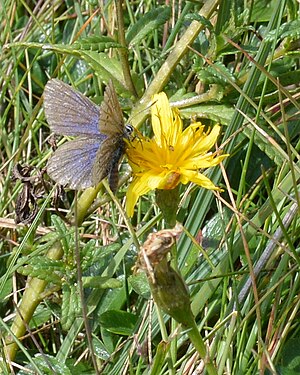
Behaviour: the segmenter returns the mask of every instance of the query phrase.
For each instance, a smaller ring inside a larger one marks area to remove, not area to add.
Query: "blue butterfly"
[[[104,93],[104,99],[100,107],[83,95],[58,79],[50,79],[45,87],[44,96],[44,105],[46,117],[52,131],[58,134],[77,137],[59,147],[50,158],[47,165],[47,172],[53,180],[72,189],[78,190],[97,185],[103,179],[108,176],[109,185],[112,191],[116,191],[118,183],[118,165],[125,151],[125,139],[129,139],[134,127],[130,125],[125,125],[120,105],[112,81],[108,83]]]

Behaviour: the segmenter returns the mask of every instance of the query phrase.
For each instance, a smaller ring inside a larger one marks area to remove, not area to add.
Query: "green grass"
[[[191,333],[157,307],[152,299],[146,277],[134,269],[139,248],[151,232],[166,228],[166,223],[156,203],[154,192],[142,197],[137,205],[134,217],[129,220],[124,213],[129,168],[125,156],[120,173],[123,184],[115,197],[108,194],[106,182],[101,187],[76,194],[69,190],[55,203],[55,183],[44,173],[47,160],[51,156],[50,132],[42,106],[42,94],[49,77],[57,77],[71,84],[96,102],[101,103],[105,83],[112,78],[126,118],[145,135],[152,136],[148,105],[153,94],[164,91],[179,109],[186,126],[193,117],[209,127],[219,122],[223,128],[217,146],[230,155],[220,167],[211,168],[205,173],[224,191],[220,194],[191,185],[180,186],[181,201],[176,218],[184,227],[172,259],[189,287],[192,313],[217,372],[206,366],[207,373],[230,374],[296,374],[300,372],[299,329],[299,208],[298,183],[300,175],[299,162],[299,29],[299,3],[295,0],[248,1],[246,9],[243,1],[206,1],[204,7],[198,2],[172,2],[169,7],[150,0],[137,2],[126,1],[118,12],[114,2],[73,1],[15,2],[3,0],[0,4],[1,23],[0,106],[0,285],[1,373],[24,373],[29,368],[36,374],[128,374],[184,374],[204,367],[199,348]],[[32,215],[25,224],[15,224],[16,210],[22,192],[32,194],[33,199],[24,215]],[[30,184],[15,178],[14,168],[18,163],[21,167],[30,166]]]

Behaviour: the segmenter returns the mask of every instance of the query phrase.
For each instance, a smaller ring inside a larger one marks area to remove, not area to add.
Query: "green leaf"
[[[62,297],[61,324],[64,330],[68,330],[71,326],[76,317],[78,317],[81,313],[81,303],[78,291],[77,285],[64,283],[62,289]]]
[[[115,288],[119,288],[123,286],[123,284],[121,281],[114,278],[105,277],[97,276],[87,276],[82,278],[83,286],[85,288],[89,288],[87,287],[94,288],[102,289]]]
[[[20,266],[18,269],[18,272],[23,275],[34,277],[38,278],[57,285],[61,284],[65,269],[64,263],[62,261],[50,259],[44,256],[35,256],[34,258],[30,259],[28,264],[24,266]],[[21,260],[22,262],[22,257]]]
[[[132,96],[131,92],[126,88],[123,78],[123,73],[122,66],[119,60],[115,58],[111,57],[104,53],[100,53],[93,51],[80,51],[80,56],[95,72],[100,78],[103,82],[107,84],[112,79],[115,88],[118,93],[122,93],[123,96],[130,97]]]
[[[151,295],[149,284],[145,273],[143,272],[139,272],[138,274],[132,275],[128,278],[128,280],[130,284],[136,293],[146,299],[150,299]]]
[[[109,331],[116,334],[123,335],[127,336],[132,335],[134,328],[138,318],[134,314],[119,310],[109,310],[100,315],[100,321],[101,325]]]
[[[129,30],[126,36],[126,40],[130,47],[135,45],[141,42],[147,35],[151,33],[160,26],[164,24],[171,16],[171,11],[170,7],[159,7],[154,9],[147,13],[136,22]]]
[[[281,40],[285,38],[299,38],[300,34],[300,20],[298,19],[284,24],[283,24],[277,29],[271,30],[265,37],[265,41],[269,41],[269,42],[273,41],[277,39]]]
[[[125,48],[120,44],[118,43],[113,39],[107,36],[99,35],[93,35],[91,36],[85,37],[80,39],[72,44],[71,46],[73,49],[82,50],[91,50],[95,51],[100,52],[104,51],[105,49],[114,48]]]
[[[64,43],[53,44],[29,42],[22,42],[10,43],[5,46],[8,47],[20,47],[40,49],[44,50],[53,51],[63,54],[70,54],[75,56],[79,55],[81,50],[92,50],[100,52],[110,48],[124,48],[121,44],[117,42],[113,39],[109,37],[101,35],[94,35],[92,36],[84,37],[76,41],[72,44],[62,44]]]
[[[186,118],[190,118],[195,115],[197,118],[204,118],[212,120],[224,125],[228,125],[230,122],[234,113],[234,109],[231,106],[218,104],[211,104],[209,105],[201,105],[195,106],[188,108],[184,108],[180,110],[180,114]]]
[[[70,229],[66,227],[66,226],[63,220],[57,216],[52,214],[51,219],[52,223],[55,228],[55,232],[57,232],[60,236],[60,238],[64,254],[68,254],[70,249],[70,241],[72,240],[71,233]]]
[[[107,259],[110,259],[113,254],[120,249],[120,243],[115,243],[105,246],[96,246],[96,241],[90,239],[84,246],[81,250],[82,258],[82,262],[81,266],[83,271],[86,271],[90,267],[96,264],[98,268],[105,264]]]
[[[258,0],[260,1],[255,1],[253,2],[253,6],[251,14],[251,22],[258,22],[256,23],[263,22],[269,22],[271,18],[275,11],[276,3],[276,1],[264,0]]]
[[[42,356],[39,354],[36,358],[32,358],[32,362],[36,365],[42,374],[46,375],[61,374],[65,375],[69,375],[73,374],[67,366],[62,362],[58,360],[54,357],[47,355],[44,352]],[[35,369],[32,364],[25,366],[26,367],[17,374],[21,375],[28,375],[28,370],[36,370]],[[33,374],[37,372],[33,371]]]
[[[106,84],[111,80],[112,80],[118,93],[125,97],[131,97],[132,93],[127,89],[123,77],[123,71],[122,66],[119,60],[113,57],[109,57],[105,52],[94,51],[97,39],[97,37],[83,39],[83,45],[80,40],[73,45],[57,44],[53,45],[49,44],[35,43],[21,42],[8,44],[7,47],[16,47],[39,48],[64,54],[68,54],[81,59],[85,61],[90,68],[99,76],[100,80]],[[101,50],[108,47],[112,42],[105,41],[104,44],[99,46]],[[121,47],[120,45],[114,42],[115,44],[110,46],[117,47]],[[107,38],[111,40],[113,39]]]
[[[6,298],[12,292],[13,284],[11,277],[10,279],[5,280],[4,283],[3,287],[0,290],[0,307],[4,306],[8,301]],[[2,283],[2,279],[3,281],[4,277],[3,275],[0,279],[0,286]]]
[[[35,329],[44,324],[50,319],[52,312],[50,308],[42,305],[39,305],[36,310],[30,322],[29,326],[31,329]]]
[[[107,361],[111,356],[110,352],[108,351],[102,341],[100,341],[97,337],[93,336],[93,344],[94,354],[99,358],[102,360]]]
[[[202,83],[211,84],[216,83],[220,84],[224,86],[229,81],[235,82],[236,78],[226,66],[220,62],[215,62],[213,66],[209,66],[204,68],[200,67],[198,71],[196,64],[194,66],[197,76]]]
[[[68,358],[65,363],[70,370],[72,375],[92,375],[95,373],[95,369],[91,366],[90,362],[86,361],[82,361],[78,362],[78,358],[74,357],[76,358]]]
[[[283,364],[286,369],[293,370],[299,374],[300,370],[300,339],[299,337],[288,340],[287,342],[284,346],[282,353],[282,360]]]
[[[187,20],[191,21],[196,20],[200,23],[204,25],[209,31],[214,32],[213,26],[209,20],[201,15],[197,13],[190,13],[185,16],[185,20]]]
[[[165,364],[165,359],[168,352],[170,348],[170,342],[161,341],[158,345],[156,349],[156,353],[151,367],[151,375],[159,374]]]

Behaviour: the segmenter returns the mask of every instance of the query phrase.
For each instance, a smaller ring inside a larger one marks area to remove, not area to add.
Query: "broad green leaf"
[[[300,370],[300,341],[299,337],[297,337],[291,339],[287,341],[283,348],[282,354],[281,354],[283,366],[287,369],[292,370],[299,374]]]
[[[82,270],[87,270],[90,266],[96,265],[98,269],[105,264],[107,259],[111,257],[114,253],[120,249],[120,243],[115,243],[105,246],[97,246],[95,240],[90,240],[85,244],[81,250],[82,258],[82,262],[81,264]]]
[[[214,32],[213,27],[213,26],[209,20],[201,15],[197,13],[190,13],[185,16],[185,19],[190,21],[195,20],[199,21],[198,22],[203,24],[210,32]]]
[[[39,354],[34,358],[32,358],[32,360],[38,368],[39,369],[41,374],[46,375],[60,374],[67,375],[72,375],[73,373],[64,363],[58,360],[54,357],[43,353],[43,355]],[[23,375],[27,375],[33,370],[35,370],[32,364],[29,365],[25,366],[25,368],[21,370],[18,374]],[[28,371],[31,370],[30,372]]]
[[[11,278],[9,279],[7,279],[4,283],[2,289],[0,289],[0,308],[3,304],[4,305],[7,303],[6,298],[6,296],[10,295],[12,291],[13,286],[13,282]],[[1,279],[4,277],[1,277],[0,280],[1,281]],[[0,283],[1,285],[1,282]]]
[[[126,36],[126,39],[129,46],[133,46],[139,43],[144,39],[145,39],[147,35],[151,33],[166,22],[170,17],[171,13],[171,9],[168,7],[158,7],[145,14],[130,28]]]
[[[126,97],[131,97],[131,92],[126,89],[123,77],[123,73],[122,66],[119,60],[113,57],[109,57],[106,53],[100,53],[93,51],[80,51],[80,57],[91,67],[104,83],[108,83],[110,79],[112,80],[117,92],[122,94]]]
[[[123,76],[123,70],[120,61],[114,57],[110,57],[105,53],[93,50],[93,48],[83,49],[79,49],[75,46],[71,45],[58,44],[54,45],[49,44],[21,42],[22,43],[13,43],[6,45],[11,48],[18,46],[29,48],[43,48],[41,49],[57,52],[63,54],[68,54],[81,59],[85,61],[88,66],[95,72],[103,82],[107,84],[111,79],[118,93],[125,97],[131,97],[132,93],[126,88]],[[89,44],[83,44],[87,47]],[[117,47],[116,43],[115,47]]]
[[[107,360],[109,359],[111,355],[105,346],[102,341],[100,341],[97,337],[93,336],[93,346],[95,355],[102,360],[106,361]]]
[[[133,330],[137,321],[138,317],[134,314],[119,310],[109,310],[100,315],[100,322],[102,327],[115,334],[124,335],[128,336],[133,334]]]
[[[151,295],[149,284],[145,273],[143,272],[139,272],[139,273],[132,275],[128,278],[128,280],[130,284],[136,293],[146,299],[150,299]]]
[[[220,62],[216,62],[213,66],[209,66],[204,68],[200,67],[199,71],[195,65],[195,68],[197,76],[202,83],[210,84],[217,83],[224,85],[228,83],[228,81],[232,82],[236,82],[236,78],[226,66]]]
[[[66,359],[65,363],[66,365],[70,370],[72,375],[93,375],[95,374],[95,370],[92,366],[92,365],[93,364],[88,361],[82,361],[78,362],[78,360],[75,356],[75,358],[70,358]]]
[[[265,40],[268,41],[274,41],[275,39],[276,38],[281,40],[285,38],[299,38],[300,34],[300,20],[298,19],[293,21],[292,21],[281,25],[278,30],[276,29],[272,30],[265,36]]]
[[[33,317],[32,318],[29,325],[31,329],[35,329],[44,324],[50,319],[52,312],[50,308],[42,305],[39,305],[36,310]]]
[[[201,105],[195,106],[188,108],[184,108],[180,110],[181,115],[186,118],[191,118],[195,116],[199,119],[203,118],[212,120],[224,125],[228,125],[230,122],[234,113],[234,108],[226,105],[220,104],[210,104],[206,105]]]

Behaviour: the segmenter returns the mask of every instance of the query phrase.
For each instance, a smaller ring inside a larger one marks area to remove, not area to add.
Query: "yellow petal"
[[[153,104],[151,108],[151,121],[156,143],[161,147],[165,146],[165,140],[163,132],[168,132],[168,128],[172,122],[172,112],[169,103],[168,99],[165,93],[161,92],[161,93],[154,95],[152,99]]]
[[[172,110],[169,103],[168,99],[165,93],[161,91],[161,93],[154,95],[152,99],[153,104],[151,108],[151,119],[153,131],[155,136],[155,140],[159,147],[163,147],[167,149],[169,146],[174,147],[177,142],[178,137],[182,131],[182,121],[179,115],[179,111],[176,109]]]
[[[165,179],[165,177],[168,172],[164,170],[160,173],[156,173],[152,171],[147,173],[148,185],[148,187],[151,189],[149,190],[154,190],[157,188],[161,188]]]
[[[190,181],[200,186],[210,190],[218,190],[220,191],[221,189],[214,185],[212,181],[207,177],[200,173],[196,171],[192,171],[186,170],[183,173],[183,177],[184,177]],[[184,178],[182,178],[182,183],[184,180]]]
[[[208,154],[204,155],[200,155],[197,157],[192,158],[188,159],[182,164],[182,168],[193,170],[208,168],[215,166],[222,162],[228,155],[226,154],[218,156],[214,156],[213,154]]]
[[[213,147],[217,140],[218,136],[220,132],[221,127],[219,125],[215,125],[212,129],[209,134],[207,134],[203,137],[202,137],[196,142],[195,143],[193,147],[200,155],[200,153],[204,153],[208,151]]]
[[[141,196],[147,193],[151,190],[148,186],[147,181],[141,177],[136,177],[131,183],[128,189],[126,196],[126,212],[129,217],[132,217],[134,213],[134,208],[140,196]]]

